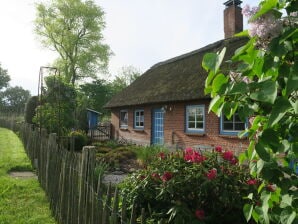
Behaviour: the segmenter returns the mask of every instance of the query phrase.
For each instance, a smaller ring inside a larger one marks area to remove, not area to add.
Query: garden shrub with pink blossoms
[[[242,210],[246,200],[242,195],[248,195],[248,192],[257,192],[258,181],[251,178],[248,172],[248,168],[239,166],[238,160],[234,155],[232,151],[225,151],[219,146],[212,152],[207,152],[203,154],[190,148],[183,151],[179,151],[170,153],[162,153],[158,154],[156,159],[145,169],[137,172],[128,177],[121,185],[122,194],[126,196],[129,205],[132,206],[133,202],[137,204],[139,212],[144,207],[146,211],[147,223],[201,223],[246,223]]]

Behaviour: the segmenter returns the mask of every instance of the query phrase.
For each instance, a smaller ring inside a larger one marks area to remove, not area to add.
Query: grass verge
[[[37,179],[35,178],[28,178],[24,179],[20,178],[15,178],[8,175],[9,170],[27,171],[32,169],[30,162],[24,151],[22,143],[14,133],[8,129],[0,128],[0,224],[52,224],[56,223],[51,214],[46,196],[44,192],[41,188]]]

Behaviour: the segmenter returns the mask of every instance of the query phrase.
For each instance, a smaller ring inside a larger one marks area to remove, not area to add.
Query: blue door
[[[152,125],[152,144],[157,144],[161,145],[164,144],[164,113],[162,109],[155,109],[153,110]]]

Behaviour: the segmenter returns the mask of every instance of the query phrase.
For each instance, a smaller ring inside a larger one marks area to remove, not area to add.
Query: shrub
[[[25,109],[25,121],[30,124],[33,124],[32,118],[33,120],[33,118],[36,114],[36,109],[38,105],[38,97],[36,96],[31,96],[33,97],[29,98],[26,104]]]
[[[258,180],[251,179],[246,167],[239,167],[237,159],[231,151],[223,151],[217,146],[217,150],[213,152],[202,154],[192,149],[186,149],[184,152],[180,151],[169,153],[160,152],[145,170],[141,170],[129,176],[120,186],[123,194],[126,195],[130,208],[135,200],[139,210],[147,207],[149,211],[147,215],[152,223],[162,222],[163,223],[245,223],[245,219],[242,211],[245,201],[242,195],[248,195],[248,192],[257,191]]]
[[[81,130],[77,130],[75,131],[71,131],[69,134],[70,137],[74,137],[74,150],[77,151],[81,151],[84,145],[85,146],[86,146],[88,142],[88,138],[85,132]]]

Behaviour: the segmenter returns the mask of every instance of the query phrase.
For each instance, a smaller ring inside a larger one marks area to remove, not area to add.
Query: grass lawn
[[[35,178],[27,178],[25,179],[12,177],[8,175],[8,171],[13,170],[32,170],[30,162],[24,150],[22,143],[14,133],[8,129],[0,128],[0,224],[52,224],[56,223],[51,214],[46,196],[44,192],[41,188],[37,179]]]

